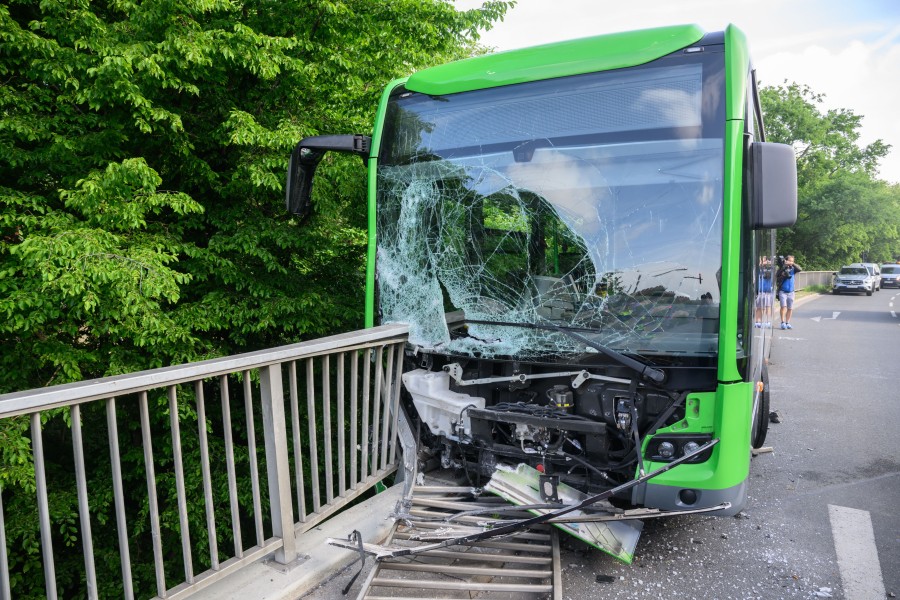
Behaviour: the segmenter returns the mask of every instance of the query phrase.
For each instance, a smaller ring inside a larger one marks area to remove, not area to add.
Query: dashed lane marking
[[[829,515],[836,554],[846,600],[870,600],[886,596],[872,524],[869,512],[840,506],[828,505]]]

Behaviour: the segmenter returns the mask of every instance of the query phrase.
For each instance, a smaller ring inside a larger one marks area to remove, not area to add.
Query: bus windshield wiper
[[[589,339],[577,332],[581,331],[588,332],[593,330],[583,328],[568,328],[549,323],[543,324],[465,319],[464,323],[499,326],[504,327],[514,327],[559,332],[596,350],[620,364],[637,372],[640,376],[645,377],[656,383],[662,383],[665,379],[665,372],[652,366]]]

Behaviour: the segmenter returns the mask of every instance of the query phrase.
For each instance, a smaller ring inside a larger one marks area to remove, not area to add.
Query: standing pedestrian
[[[755,327],[758,328],[762,327],[771,328],[774,288],[772,277],[772,262],[767,256],[763,256],[760,260],[758,271],[757,295],[755,303],[756,308],[755,315]]]
[[[778,294],[780,305],[781,329],[792,329],[790,322],[793,310],[793,306],[795,295],[795,275],[803,270],[802,268],[795,264],[793,255],[787,255],[777,274]]]

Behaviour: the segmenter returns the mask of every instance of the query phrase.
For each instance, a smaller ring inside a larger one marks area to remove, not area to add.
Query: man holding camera
[[[793,255],[788,255],[780,267],[777,274],[778,296],[780,304],[781,330],[792,329],[790,322],[793,310],[793,306],[795,295],[795,280],[794,276],[803,270],[795,264]]]

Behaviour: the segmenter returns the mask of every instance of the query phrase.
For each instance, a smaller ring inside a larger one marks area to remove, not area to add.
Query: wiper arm
[[[548,323],[542,324],[523,323],[466,319],[463,323],[512,327],[550,331],[556,331],[574,339],[594,349],[624,366],[651,380],[656,383],[662,383],[665,379],[665,372],[589,339],[576,331],[592,331],[584,328],[567,328]]]

